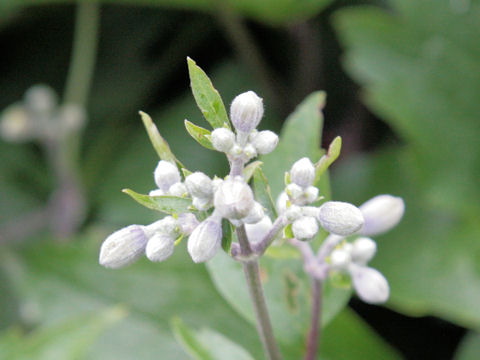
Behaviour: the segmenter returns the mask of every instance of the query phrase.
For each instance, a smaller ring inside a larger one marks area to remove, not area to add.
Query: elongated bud
[[[363,226],[364,220],[361,211],[350,203],[330,201],[325,203],[319,208],[318,219],[322,227],[329,232],[337,235],[348,236],[358,231]]]
[[[272,227],[272,221],[268,216],[264,216],[260,221],[254,224],[246,224],[245,227],[248,239],[251,243],[255,243],[261,241],[265,237]]]
[[[99,260],[99,264],[107,268],[117,269],[128,265],[134,262],[144,254],[148,239],[145,232],[145,227],[140,225],[131,225],[115,232],[109,236],[107,238],[103,243],[100,250]]]
[[[346,251],[343,249],[337,249],[333,251],[332,252],[330,256],[330,264],[333,269],[339,271],[343,271],[347,270],[350,264],[352,259],[351,256],[348,251]]]
[[[252,190],[250,188],[243,179],[229,179],[224,181],[216,192],[214,198],[214,207],[223,218],[239,220],[248,215],[255,203]]]
[[[366,237],[360,237],[355,240],[352,245],[351,252],[352,258],[354,262],[361,265],[365,265],[372,259],[375,254],[377,250],[377,246],[374,240]]]
[[[235,136],[233,132],[228,129],[224,128],[216,128],[211,134],[211,140],[214,148],[219,151],[224,152],[228,152],[232,148],[235,143]]]
[[[213,189],[212,180],[208,176],[201,172],[196,172],[186,177],[185,182],[186,187],[192,196],[204,199],[210,199],[213,195]]]
[[[175,239],[165,234],[158,233],[149,239],[146,248],[146,255],[149,260],[155,262],[160,262],[166,259],[172,255],[174,251],[174,241]]]
[[[274,132],[267,130],[263,131],[259,131],[253,138],[252,145],[255,147],[258,154],[267,154],[273,151],[276,147],[278,143],[279,139],[277,135]]]
[[[181,180],[179,171],[177,167],[173,164],[167,161],[160,160],[154,172],[154,177],[156,185],[157,183],[158,188],[165,192],[167,192],[170,187]]]
[[[177,182],[171,186],[170,187],[168,191],[169,194],[173,196],[182,197],[188,195],[188,191],[185,185],[181,182]]]
[[[315,177],[315,168],[312,162],[306,156],[293,164],[290,173],[290,177],[292,182],[300,186],[305,188],[312,185]]]
[[[293,234],[294,234],[296,239],[301,240],[310,240],[318,233],[319,227],[316,219],[312,217],[308,216],[303,216],[293,222],[292,227]]]
[[[190,213],[183,213],[178,216],[178,223],[180,228],[180,232],[185,235],[190,235],[193,231],[199,224],[199,223],[197,219],[194,214]]]
[[[388,299],[390,291],[388,283],[384,276],[380,272],[375,269],[364,266],[362,266],[351,264],[349,268],[353,283],[354,288],[358,296],[365,302],[373,304],[385,303]]]
[[[262,119],[264,110],[263,105],[263,101],[254,91],[248,91],[237,96],[232,102],[230,109],[230,114],[231,120],[235,128],[239,131],[247,133],[256,128]]]
[[[386,232],[397,225],[403,216],[405,209],[405,205],[403,199],[399,197],[395,197],[391,195],[378,195],[361,205],[360,208],[364,217],[365,221],[364,225],[360,232],[363,235],[372,236]]]
[[[246,217],[241,220],[246,224],[254,224],[258,222],[263,219],[265,215],[263,207],[260,203],[256,202],[255,202],[251,209]]]
[[[190,236],[188,240],[187,248],[190,255],[195,263],[204,262],[209,260],[214,257],[218,250],[220,249],[222,236],[222,231],[220,219],[210,217],[197,226]]]

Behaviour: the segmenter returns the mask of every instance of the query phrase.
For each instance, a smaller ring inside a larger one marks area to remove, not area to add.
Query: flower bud
[[[185,185],[181,182],[178,182],[174,184],[170,186],[170,187],[168,190],[168,194],[173,196],[182,197],[188,195],[188,191]]]
[[[155,222],[145,227],[144,230],[148,238],[152,237],[156,233],[161,233],[170,237],[173,238],[177,237],[178,233],[178,220],[171,216],[167,216],[162,219]]]
[[[234,144],[232,148],[229,151],[229,155],[236,157],[241,155],[243,152],[243,148],[240,146],[236,144]]]
[[[362,235],[371,236],[383,233],[396,226],[400,221],[404,213],[405,205],[402,198],[389,195],[378,195],[361,205],[360,209],[364,217],[365,221],[364,225],[360,232]]]
[[[285,212],[285,215],[288,221],[292,222],[302,217],[303,213],[302,208],[296,205],[290,205]]]
[[[287,209],[288,196],[284,190],[283,192],[281,192],[277,199],[276,203],[276,207],[279,214],[280,214],[284,213]]]
[[[257,154],[255,147],[251,144],[248,144],[244,147],[243,152],[248,159],[254,158]]]
[[[296,199],[297,200],[300,199],[300,198],[303,194],[303,188],[298,185],[294,183],[288,184],[285,190],[289,197],[294,203]]]
[[[46,85],[40,84],[33,86],[27,90],[24,97],[26,107],[36,115],[45,116],[50,116],[56,108],[57,104],[57,96],[54,90],[50,87]]]
[[[154,189],[149,192],[149,196],[164,196],[165,194],[165,192],[163,190],[159,189]]]
[[[265,237],[272,227],[272,221],[268,216],[264,216],[260,221],[254,224],[245,224],[245,228],[249,242],[254,243],[261,241]]]
[[[156,262],[160,262],[166,259],[172,255],[174,251],[174,241],[175,239],[165,234],[161,233],[157,233],[152,237],[148,241],[145,252],[147,257],[150,261]]]
[[[377,248],[376,242],[369,238],[365,237],[361,237],[356,239],[353,243],[351,252],[353,261],[360,265],[364,265],[368,263],[372,259],[376,252]]]
[[[260,154],[267,154],[273,151],[276,147],[278,143],[279,139],[277,135],[274,132],[267,130],[263,131],[259,131],[253,138],[252,144],[256,150]]]
[[[258,222],[263,219],[265,215],[263,207],[260,203],[256,202],[255,202],[251,209],[246,217],[241,220],[246,224],[254,224]]]
[[[190,235],[193,231],[198,225],[199,223],[197,219],[194,214],[190,213],[183,213],[178,216],[178,223],[180,228],[180,232],[185,235]]]
[[[332,252],[330,256],[330,264],[332,268],[333,269],[339,271],[343,271],[347,270],[349,265],[351,262],[351,256],[348,252],[343,249],[337,249],[333,251]]]
[[[256,128],[263,117],[264,108],[263,110],[263,101],[254,91],[248,91],[237,96],[232,102],[230,109],[230,118],[236,130],[247,133]]]
[[[187,250],[195,263],[204,262],[210,260],[218,251],[221,245],[222,231],[220,219],[210,217],[197,226],[190,236],[188,240]]]
[[[202,198],[194,197],[192,201],[192,206],[201,211],[205,211],[209,209],[212,205],[211,200]]]
[[[375,269],[364,266],[362,266],[351,264],[349,268],[353,283],[354,288],[358,296],[365,302],[373,304],[383,303],[387,301],[390,292],[388,283],[384,276],[380,272]]]
[[[213,147],[217,150],[223,152],[228,152],[232,148],[235,143],[235,136],[233,132],[228,129],[224,128],[216,128],[211,134],[211,139]]]
[[[7,141],[18,142],[24,141],[30,139],[34,136],[34,126],[27,112],[23,106],[14,104],[6,108],[1,115],[0,120],[0,133],[1,137]]]
[[[204,199],[210,199],[213,194],[213,189],[212,180],[208,176],[201,172],[196,172],[186,177],[185,184],[188,190],[192,196]]]
[[[306,156],[293,164],[290,173],[290,178],[292,182],[304,188],[313,185],[315,177],[315,168],[312,162]]]
[[[311,203],[317,200],[318,198],[319,189],[314,186],[309,186],[309,187],[305,189],[304,194],[305,199],[307,203]]]
[[[154,172],[154,177],[156,185],[157,183],[158,188],[165,192],[167,192],[170,187],[181,180],[179,172],[177,166],[168,161],[160,160]]]
[[[215,194],[214,199],[214,204],[215,208],[223,218],[232,219],[241,219],[248,215],[255,203],[252,191],[248,185],[241,179],[229,179],[224,181]]]
[[[319,208],[318,219],[322,227],[330,233],[343,236],[347,236],[351,235],[357,231],[363,226],[364,220],[361,211],[356,207],[351,204],[343,202],[330,201],[325,203]]]
[[[115,269],[123,267],[132,263],[144,254],[148,239],[144,230],[146,227],[139,225],[130,225],[111,234],[103,243],[100,250],[99,261],[100,265],[109,268]]]
[[[293,222],[292,227],[292,231],[296,239],[301,240],[309,240],[313,238],[317,234],[319,229],[318,224],[315,218],[308,216],[303,216]]]

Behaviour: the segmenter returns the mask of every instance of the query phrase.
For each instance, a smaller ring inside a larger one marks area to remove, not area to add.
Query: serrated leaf
[[[191,205],[191,199],[172,196],[151,196],[137,193],[130,189],[125,189],[121,191],[132,197],[136,201],[140,204],[150,209],[162,212],[171,215],[183,213],[188,212]]]
[[[222,219],[222,247],[223,249],[226,253],[230,253],[230,249],[233,237],[233,229],[231,223],[226,219]]]
[[[266,178],[261,168],[260,167],[256,167],[253,174],[253,186],[256,200],[267,210],[267,214],[273,221],[277,216],[276,208],[271,195],[270,187]]]
[[[213,85],[211,81],[204,71],[200,67],[196,65],[195,61],[188,57],[187,59],[192,91],[197,104],[205,118],[213,128],[228,127],[230,130],[230,125],[226,110],[220,95]]]
[[[203,128],[196,125],[185,119],[184,123],[187,131],[198,143],[208,149],[212,150],[216,150],[213,146],[213,145],[209,137],[211,133],[209,130]]]
[[[258,160],[252,162],[245,167],[243,171],[243,176],[246,182],[248,183],[253,175],[256,169],[260,167],[263,163],[262,161],[258,161]]]

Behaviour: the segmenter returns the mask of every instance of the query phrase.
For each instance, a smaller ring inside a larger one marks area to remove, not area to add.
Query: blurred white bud
[[[405,205],[403,199],[399,197],[395,197],[391,195],[378,195],[361,205],[360,208],[364,217],[365,221],[364,225],[360,232],[362,235],[371,236],[383,233],[389,230],[398,224],[403,216],[405,209]]]
[[[361,265],[365,265],[372,259],[375,254],[377,250],[377,246],[374,240],[366,237],[360,237],[355,240],[352,245],[351,255],[354,262]]]
[[[162,219],[155,222],[145,227],[144,230],[146,234],[150,239],[155,233],[161,233],[168,236],[172,238],[176,238],[178,234],[178,220],[171,216],[167,216]]]
[[[274,132],[267,130],[263,131],[259,131],[253,138],[252,144],[256,150],[260,154],[267,154],[273,151],[276,147],[278,143],[279,139],[277,135]]]
[[[211,134],[211,140],[214,148],[219,151],[224,152],[228,152],[232,148],[235,143],[235,137],[234,133],[230,130],[225,128],[216,128]]]
[[[251,209],[246,217],[241,220],[246,224],[254,224],[258,222],[263,219],[265,215],[263,207],[260,203],[256,202],[255,202]]]
[[[290,173],[290,178],[292,182],[304,188],[313,185],[315,177],[315,168],[312,162],[306,156],[293,164]]]
[[[1,115],[0,120],[0,134],[3,139],[7,141],[16,142],[28,140],[32,138],[34,130],[32,122],[28,114],[23,106],[19,105],[11,105],[4,110]]]
[[[286,217],[288,221],[292,222],[298,219],[303,216],[302,208],[296,205],[290,205],[285,212],[285,217]]]
[[[254,224],[246,224],[245,227],[248,239],[251,243],[255,243],[261,241],[265,237],[272,227],[272,221],[268,216],[264,216],[260,221]]]
[[[197,219],[194,214],[190,213],[183,213],[178,216],[178,223],[180,230],[181,233],[185,235],[190,235],[193,231],[198,225],[199,223]]]
[[[318,199],[319,189],[314,186],[310,186],[305,189],[304,194],[303,194],[307,203],[311,203],[317,200]]]
[[[201,211],[204,211],[209,209],[212,205],[211,199],[207,199],[195,197],[192,200],[192,205],[197,209]]]
[[[229,179],[224,181],[216,192],[214,198],[214,204],[215,208],[223,218],[232,219],[241,219],[248,215],[255,203],[253,193],[250,187],[241,179]]]
[[[247,133],[256,128],[262,119],[264,110],[263,107],[263,101],[254,91],[248,91],[237,96],[232,102],[230,109],[230,118],[236,130]]]
[[[109,268],[115,269],[123,267],[132,263],[142,256],[144,254],[148,239],[144,230],[146,227],[139,225],[131,225],[115,232],[109,236],[107,238],[103,243],[100,250],[99,261],[100,265]]]
[[[149,196],[163,196],[167,194],[162,190],[160,189],[154,189],[149,192]]]
[[[78,105],[74,104],[64,104],[59,109],[58,116],[59,124],[62,128],[65,133],[69,133],[76,132],[84,126],[86,122],[86,112],[84,108]]]
[[[288,196],[284,190],[283,192],[281,192],[277,199],[276,203],[276,207],[279,214],[284,213],[287,209],[287,203],[289,199]]]
[[[24,97],[25,101],[25,105],[34,115],[45,116],[50,116],[56,108],[57,104],[57,96],[54,90],[50,87],[46,85],[41,84],[33,86],[27,90]]]
[[[212,180],[212,185],[214,194],[216,192],[223,182],[224,180],[220,178],[216,178]]]
[[[248,159],[249,159],[253,158],[257,156],[257,152],[255,148],[252,144],[248,144],[244,147],[243,152]]]
[[[201,172],[196,172],[186,177],[185,184],[190,194],[194,197],[205,199],[210,199],[213,195],[213,189],[212,180],[208,176]]]
[[[173,196],[182,197],[188,195],[188,191],[185,185],[181,182],[176,182],[175,184],[171,185],[169,189],[168,190],[168,194]]]
[[[190,255],[195,263],[204,262],[209,260],[215,256],[221,245],[222,231],[220,219],[210,217],[197,226],[190,236],[188,240],[187,248]]]
[[[333,269],[339,271],[343,271],[347,270],[351,262],[351,256],[348,251],[346,251],[343,249],[337,249],[333,250],[330,256],[330,264],[332,268]]]
[[[303,193],[303,188],[297,184],[295,183],[290,183],[286,188],[285,190],[287,194],[288,194],[290,199],[294,202],[302,197]]]
[[[175,239],[165,234],[161,233],[157,233],[149,239],[145,250],[147,258],[151,261],[156,262],[160,262],[166,259],[172,255],[174,251],[174,245]]]
[[[312,217],[308,216],[304,216],[292,222],[292,231],[296,239],[301,240],[310,240],[318,233],[319,227],[316,219]]]
[[[233,156],[240,156],[243,152],[243,148],[240,146],[236,144],[230,149],[229,154]]]
[[[336,235],[349,236],[356,232],[363,226],[364,220],[361,212],[358,208],[351,204],[343,202],[330,201],[325,203],[319,208],[318,219],[322,227],[329,232]]]
[[[160,160],[154,172],[154,176],[155,182],[159,188],[165,192],[167,192],[171,185],[175,184],[181,180],[179,172],[177,166],[168,161]]]
[[[351,264],[349,268],[353,283],[354,288],[359,298],[365,302],[373,304],[377,304],[386,302],[389,296],[390,291],[388,283],[384,276],[380,272],[375,269],[364,266],[362,266]]]
[[[319,213],[319,208],[311,206],[303,206],[302,208],[301,206],[301,211],[302,215],[309,216],[311,216],[317,218]]]

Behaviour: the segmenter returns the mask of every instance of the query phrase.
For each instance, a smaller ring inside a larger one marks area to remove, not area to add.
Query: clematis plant
[[[148,115],[140,112],[153,145],[160,157],[153,176],[156,187],[146,196],[127,189],[123,190],[141,204],[168,215],[149,225],[131,225],[110,235],[101,245],[99,263],[108,268],[119,268],[129,265],[144,255],[152,262],[164,261],[174,253],[175,246],[184,238],[188,238],[187,250],[195,263],[207,262],[215,258],[223,250],[235,262],[242,266],[254,310],[259,335],[267,359],[281,359],[280,352],[265,300],[260,273],[259,261],[275,249],[287,248],[301,254],[304,274],[312,279],[312,308],[310,329],[307,336],[305,359],[314,359],[317,353],[323,284],[340,275],[350,278],[357,295],[367,303],[383,303],[389,298],[389,287],[386,279],[379,271],[367,265],[377,251],[376,242],[369,237],[389,230],[399,223],[404,211],[404,204],[401,198],[388,195],[377,196],[359,207],[345,202],[327,200],[318,185],[327,177],[327,169],[339,156],[342,141],[338,136],[320,159],[300,158],[287,166],[284,179],[285,185],[275,204],[260,161],[253,161],[256,157],[274,152],[280,138],[270,130],[256,130],[264,114],[263,100],[253,90],[240,94],[232,101],[229,116],[219,95],[204,72],[192,60],[188,59],[192,90],[197,103],[213,130],[207,130],[185,120],[186,130],[199,144],[209,149],[224,153],[230,165],[230,172],[211,178],[197,169],[187,170],[173,154]]]

